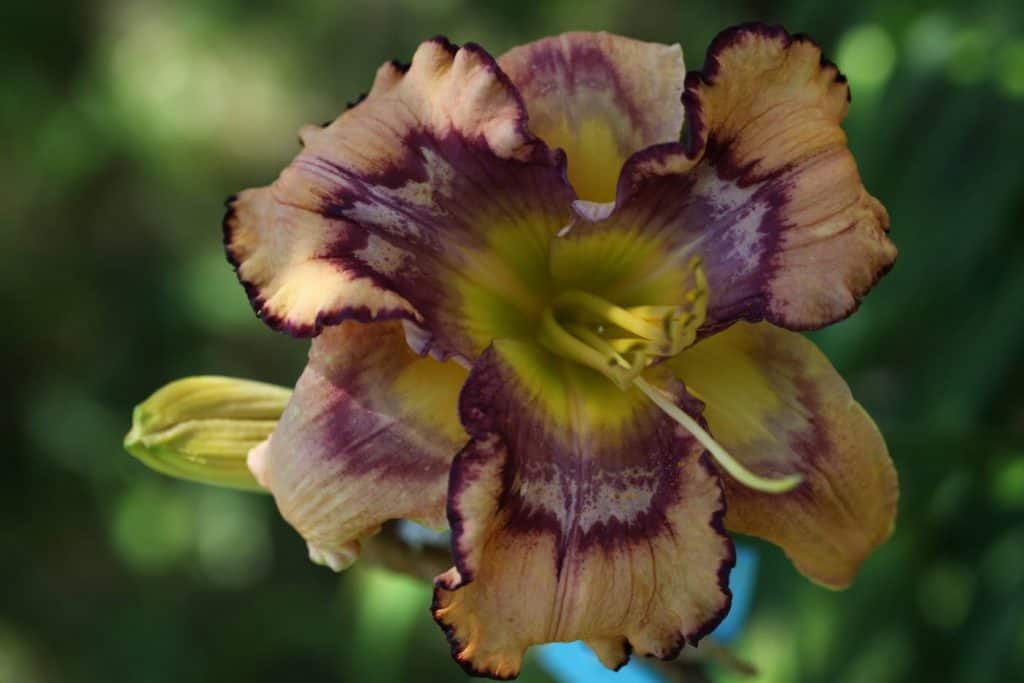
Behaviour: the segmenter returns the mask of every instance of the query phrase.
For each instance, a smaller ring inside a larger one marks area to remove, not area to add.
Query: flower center
[[[707,295],[706,280],[698,258],[694,257],[689,267],[693,287],[684,295],[684,303],[679,305],[647,305],[624,308],[588,292],[577,290],[566,290],[556,296],[542,314],[539,332],[539,342],[554,353],[600,372],[622,389],[627,389],[649,364],[660,358],[675,356],[695,341],[697,330],[705,318]]]
[[[781,493],[792,489],[803,480],[798,474],[771,480],[754,474],[735,459],[695,420],[676,405],[672,398],[649,383],[642,376],[643,371],[656,360],[677,355],[694,342],[698,329],[705,319],[707,298],[707,283],[699,258],[695,257],[689,265],[691,287],[685,294],[683,304],[622,307],[593,294],[579,290],[566,290],[556,296],[542,314],[538,336],[540,343],[551,352],[600,372],[624,391],[634,385],[661,410],[696,438],[731,477],[750,488],[769,493]]]

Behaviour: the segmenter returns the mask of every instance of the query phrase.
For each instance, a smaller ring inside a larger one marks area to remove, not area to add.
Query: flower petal
[[[547,38],[512,49],[499,59],[499,64],[522,94],[529,113],[530,128],[550,146],[561,148],[567,152],[569,177],[580,199],[598,202],[613,201],[615,186],[624,161],[632,154],[651,145],[679,140],[684,114],[681,98],[685,77],[681,47],[643,42],[605,33],[574,32]]]
[[[726,579],[734,560],[732,544],[721,528],[723,504],[719,482],[699,445],[636,391],[623,392],[595,371],[566,363],[531,345],[500,340],[477,362],[460,397],[460,413],[472,440],[453,463],[448,510],[455,566],[435,581],[434,617],[449,636],[455,658],[468,672],[502,678],[517,675],[524,651],[533,644],[583,639],[611,669],[623,665],[632,651],[670,659],[686,642],[695,643],[723,618],[731,601]],[[680,384],[672,383],[679,401],[685,397]]]
[[[687,143],[656,146],[633,155],[622,172],[615,210],[605,219],[580,212],[577,241],[586,242],[587,235],[610,231],[637,232],[667,241],[663,268],[651,270],[648,279],[662,277],[666,270],[686,264],[693,255],[701,256],[710,286],[707,328],[718,329],[737,319],[766,320],[790,329],[815,329],[849,315],[876,281],[889,269],[897,253],[887,234],[889,220],[884,208],[863,186],[840,124],[848,109],[848,90],[845,80],[810,39],[790,36],[782,29],[749,24],[726,31],[711,44],[703,71],[688,74],[684,96],[689,130]]]
[[[384,521],[407,517],[435,527],[445,526],[444,509],[450,461],[467,438],[457,418],[457,394],[468,373],[460,366],[417,356],[407,348],[398,322],[366,324],[350,321],[328,329],[313,341],[309,362],[280,421],[269,441],[250,455],[250,465],[261,484],[273,493],[281,513],[309,543],[311,558],[340,570],[357,558],[361,539],[376,532]]]
[[[897,477],[883,439],[873,421],[853,399],[845,382],[812,342],[797,334],[766,324],[739,323],[725,331],[707,338],[669,362],[672,368],[694,394],[706,403],[704,415],[714,436],[737,459],[758,474],[775,477],[800,472],[805,482],[787,494],[767,494],[749,490],[723,474],[728,505],[726,524],[731,531],[755,535],[780,545],[803,574],[820,583],[837,589],[848,585],[867,556],[889,537],[893,527],[898,493]]]
[[[488,54],[474,44],[457,49],[441,38],[421,45],[407,71],[391,63],[381,67],[369,96],[326,127],[307,126],[300,134],[304,149],[272,186],[244,191],[231,201],[224,225],[227,252],[259,315],[275,328],[306,337],[345,319],[372,320],[399,318],[418,324],[414,337],[421,352],[431,344],[438,357],[457,354],[469,360],[483,350],[494,331],[469,329],[480,322],[464,309],[476,305],[477,312],[498,301],[511,302],[512,309],[534,306],[530,285],[545,256],[548,238],[566,223],[572,192],[565,178],[564,155],[552,152],[526,129],[526,112],[518,93]]]

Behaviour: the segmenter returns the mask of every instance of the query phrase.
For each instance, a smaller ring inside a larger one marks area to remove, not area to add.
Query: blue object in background
[[[546,671],[559,683],[660,683],[661,677],[642,661],[635,658],[619,671],[614,672],[604,667],[593,653],[580,641],[568,643],[552,643],[535,648],[537,658]],[[733,597],[731,609],[727,616],[710,636],[725,643],[735,640],[741,631],[750,610],[755,586],[758,561],[758,553],[749,546],[736,545],[737,563],[730,575],[729,584]]]
[[[569,643],[551,643],[536,648],[537,657],[544,669],[559,683],[602,683],[606,681],[617,683],[661,683],[661,677],[646,665],[634,659],[616,673],[607,669],[581,640]]]
[[[751,607],[755,588],[758,560],[757,551],[750,547],[737,544],[736,549],[737,557],[736,565],[730,575],[729,585],[733,595],[731,608],[727,616],[712,633],[712,637],[724,643],[732,642],[738,637],[747,618]]]
[[[450,534],[448,530],[439,531],[431,529],[409,520],[398,520],[396,530],[398,537],[405,543],[414,548],[429,547],[448,548],[450,543]]]

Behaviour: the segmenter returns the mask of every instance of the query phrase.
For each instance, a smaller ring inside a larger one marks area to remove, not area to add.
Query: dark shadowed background
[[[361,566],[339,577],[308,562],[302,540],[277,516],[269,497],[218,490],[161,478],[120,449],[132,406],[164,382],[186,374],[221,373],[292,384],[302,366],[307,344],[272,332],[256,320],[221,253],[222,200],[239,189],[269,182],[296,152],[299,125],[328,120],[369,87],[376,66],[392,57],[407,61],[420,41],[438,33],[500,53],[511,46],[568,29],[605,29],[644,39],[682,43],[689,68],[699,68],[711,37],[730,24],[757,18],[813,35],[848,76],[854,95],[846,127],[868,189],[890,209],[900,260],[853,318],[815,336],[885,432],[901,475],[902,494],[897,532],[845,593],[830,593],[801,579],[779,551],[764,545],[753,615],[737,648],[770,682],[1024,681],[1024,3],[977,0],[973,2],[763,2],[471,2],[467,0],[347,2],[100,0],[74,3],[8,2],[0,12],[0,292],[9,325],[3,346],[2,473],[0,480],[0,681],[6,683],[132,681],[462,681],[428,612],[428,586]],[[549,680],[533,661],[521,679]],[[714,680],[735,681],[735,675],[715,667]]]

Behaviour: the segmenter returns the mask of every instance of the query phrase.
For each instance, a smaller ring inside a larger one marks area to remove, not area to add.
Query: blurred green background
[[[477,41],[496,54],[514,45],[568,29],[605,29],[649,40],[682,43],[690,68],[698,68],[714,33],[741,20],[763,20],[813,35],[849,77],[854,97],[846,128],[868,188],[888,206],[901,259],[855,317],[816,336],[886,433],[903,482],[897,532],[846,593],[830,593],[801,579],[777,550],[764,546],[754,613],[736,651],[760,667],[763,682],[1024,681],[1024,394],[1024,3],[976,2],[610,2],[327,2],[102,0],[75,3],[5,2],[0,23],[0,200],[3,247],[0,288],[12,327],[3,346],[3,474],[0,486],[0,682],[463,680],[428,612],[428,586],[361,566],[339,577],[307,562],[302,540],[276,516],[271,499],[166,480],[142,467],[120,449],[132,406],[168,380],[188,374],[223,373],[291,384],[302,368],[306,344],[272,332],[256,320],[221,253],[220,220],[226,195],[271,180],[296,151],[299,125],[328,120],[369,87],[376,66],[391,58],[408,59],[420,40],[441,32],[457,42]],[[522,680],[548,680],[532,662]],[[734,680],[734,674],[712,667],[713,680]]]

